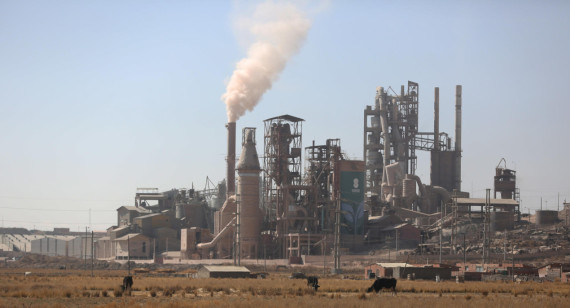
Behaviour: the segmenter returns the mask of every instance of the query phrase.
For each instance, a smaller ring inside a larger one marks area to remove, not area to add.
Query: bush
[[[115,288],[113,293],[115,297],[122,297],[123,293],[123,290],[120,288]]]

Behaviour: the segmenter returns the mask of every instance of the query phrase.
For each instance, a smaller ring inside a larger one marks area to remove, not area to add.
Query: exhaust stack
[[[456,137],[455,144],[456,157],[455,174],[455,183],[454,188],[461,192],[461,150],[462,152],[461,145],[461,130],[462,122],[461,124],[462,110],[462,86],[457,84],[456,89],[456,103],[455,134],[455,139]]]
[[[228,130],[227,145],[227,168],[226,183],[227,187],[226,194],[226,199],[235,194],[235,164],[236,142],[236,122],[230,122],[226,124],[227,132]]]

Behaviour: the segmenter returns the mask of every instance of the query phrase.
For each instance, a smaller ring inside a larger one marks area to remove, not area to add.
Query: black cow
[[[318,284],[318,277],[314,276],[311,276],[307,277],[307,285],[314,288],[316,292],[317,291],[320,286]]]
[[[123,280],[123,282],[122,287],[121,285],[123,291],[130,290],[131,290],[133,283],[133,277],[131,276],[125,276]]]
[[[397,280],[394,278],[377,278],[371,287],[367,289],[367,292],[371,292],[374,291],[377,293],[384,288],[387,289],[392,289],[393,294],[397,294],[396,289]]]

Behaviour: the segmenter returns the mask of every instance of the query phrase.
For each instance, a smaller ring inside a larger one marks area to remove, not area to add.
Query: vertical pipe
[[[440,172],[439,162],[440,156],[439,131],[439,88],[435,86],[434,95],[434,150],[431,154],[431,172],[430,177],[432,185],[441,185],[439,178]]]
[[[455,132],[456,141],[455,144],[456,157],[455,166],[455,183],[454,188],[460,191],[461,189],[461,150],[462,152],[461,143],[461,129],[462,123],[461,125],[462,110],[461,112],[462,106],[462,86],[457,84],[456,89],[456,112],[455,125],[456,123]]]
[[[439,129],[439,88],[435,86],[434,97],[434,150],[439,151]]]
[[[228,134],[227,138],[227,173],[226,177],[227,185],[227,191],[226,196],[228,197],[235,194],[235,164],[236,142],[236,122],[230,122],[226,124]]]

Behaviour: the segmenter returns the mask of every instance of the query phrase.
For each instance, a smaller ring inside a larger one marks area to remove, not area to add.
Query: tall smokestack
[[[439,133],[439,88],[435,86],[434,93],[434,150],[431,154],[431,170],[430,174],[431,178],[431,185],[440,185],[440,166],[439,162],[441,155],[440,156]]]
[[[461,112],[462,106],[462,85],[456,85],[456,112],[455,125],[456,123],[455,132],[455,148],[456,154],[455,177],[455,189],[461,191],[461,150],[462,152],[461,143],[461,120],[462,116]]]
[[[227,186],[226,195],[227,197],[235,195],[235,164],[236,142],[236,122],[230,122],[226,124],[228,133],[227,142],[227,173],[226,178]]]
[[[434,149],[439,152],[439,88],[435,86],[434,97]]]

